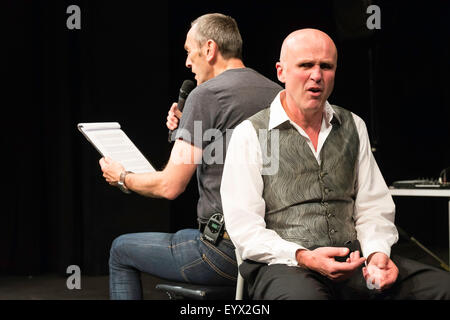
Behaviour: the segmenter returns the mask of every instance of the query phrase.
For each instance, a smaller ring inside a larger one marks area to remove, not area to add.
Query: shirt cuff
[[[389,258],[390,256],[391,250],[391,246],[383,242],[377,241],[371,241],[365,243],[361,242],[361,250],[364,257],[368,258],[372,253],[379,252],[385,253]]]
[[[279,257],[273,261],[268,264],[285,264],[289,266],[298,266],[298,262],[296,259],[296,253],[297,251],[303,249],[307,249],[295,243],[292,243],[288,242],[280,251],[277,256]]]

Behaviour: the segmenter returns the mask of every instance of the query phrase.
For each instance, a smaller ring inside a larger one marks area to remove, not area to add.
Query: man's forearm
[[[178,193],[170,187],[170,182],[165,177],[164,172],[160,171],[155,172],[135,174],[133,173],[128,174],[125,178],[125,184],[127,188],[137,193],[147,197],[158,198],[174,199]]]
[[[181,140],[177,140],[175,143],[171,153],[171,156],[164,170],[150,173],[132,174],[126,175],[125,180],[126,187],[135,192],[148,197],[161,198],[165,198],[170,200],[174,199],[184,191],[196,169],[198,161],[201,161],[202,151],[203,150]]]

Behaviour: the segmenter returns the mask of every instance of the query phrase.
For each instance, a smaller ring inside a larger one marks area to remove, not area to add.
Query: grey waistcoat
[[[263,175],[264,188],[263,195],[266,206],[265,220],[267,228],[274,230],[284,239],[308,248],[315,246],[341,246],[347,241],[356,239],[356,232],[353,218],[356,177],[356,163],[358,159],[359,145],[359,136],[351,113],[343,108],[332,105],[335,112],[332,122],[332,129],[321,150],[321,164],[320,167],[306,140],[289,122],[285,122],[264,135],[259,133],[259,129],[268,129],[270,108],[264,109],[250,118],[258,136],[263,150],[263,163],[269,163],[267,155],[272,159],[279,160],[279,169],[274,175]],[[264,139],[270,139],[273,131],[279,129],[279,157],[271,153],[271,142]]]

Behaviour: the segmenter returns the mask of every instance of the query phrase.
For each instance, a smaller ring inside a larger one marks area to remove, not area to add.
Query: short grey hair
[[[226,59],[235,58],[242,59],[242,44],[243,42],[236,22],[232,17],[217,13],[213,13],[209,14],[206,14],[198,18],[191,23],[191,28],[195,28],[194,36],[201,47],[207,40],[212,40],[217,44],[220,54]]]

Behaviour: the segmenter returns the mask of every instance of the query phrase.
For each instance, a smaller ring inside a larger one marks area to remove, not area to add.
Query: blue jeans
[[[238,272],[233,243],[229,240],[222,239],[215,246],[203,240],[198,229],[185,229],[174,233],[141,233],[127,234],[120,236],[114,240],[111,248],[109,264],[110,270],[110,299],[142,299],[142,289],[140,277],[140,272],[144,272],[167,280],[197,284],[229,286],[235,285]]]

